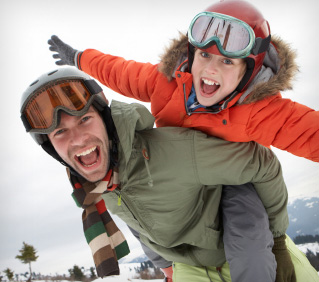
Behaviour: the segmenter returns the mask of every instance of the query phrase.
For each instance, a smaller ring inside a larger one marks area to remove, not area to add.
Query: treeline
[[[163,279],[164,277],[164,275],[160,269],[161,268],[156,267],[150,260],[146,260],[148,261],[141,262],[140,267],[134,267],[136,274],[134,278],[141,279],[149,280],[150,279]]]
[[[97,277],[94,266],[89,269],[85,269],[84,267],[80,267],[76,265],[75,264],[72,268],[68,269],[69,275],[64,274],[62,275],[57,274],[55,275],[43,275],[40,273],[34,273],[34,272],[30,275],[31,274],[27,272],[19,274],[14,274],[14,272],[8,268],[4,271],[5,276],[6,274],[7,280],[5,281],[35,281],[39,280],[50,281],[59,281],[63,280],[70,281],[75,281],[90,282],[96,279]],[[4,281],[4,276],[2,276],[0,271],[0,282]]]
[[[295,244],[299,244],[312,243],[318,242],[319,244],[319,235],[314,235],[316,236],[310,235],[300,235],[296,236],[293,240]]]

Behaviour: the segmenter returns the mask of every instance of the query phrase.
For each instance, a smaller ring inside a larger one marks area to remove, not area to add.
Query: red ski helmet
[[[194,57],[195,47],[210,53],[236,58],[244,58],[247,64],[247,70],[242,80],[239,84],[236,90],[241,91],[245,89],[262,67],[264,58],[269,46],[271,38],[269,24],[264,18],[260,11],[251,4],[242,0],[219,0],[221,1],[210,6],[203,12],[195,16],[188,30],[188,37],[189,41],[188,46],[189,51],[188,56],[189,72],[191,69]],[[229,30],[232,28],[235,30],[234,34],[234,40],[238,40],[238,33],[236,29],[241,29],[241,33],[245,33],[245,37],[248,38],[242,50],[232,49],[231,52],[227,52],[227,48],[224,48],[226,39],[225,36],[230,36]],[[226,32],[221,36],[218,34],[220,27],[212,22],[216,19],[224,25],[231,25]],[[196,32],[201,33],[200,40],[196,36]],[[204,20],[200,21],[203,17]]]

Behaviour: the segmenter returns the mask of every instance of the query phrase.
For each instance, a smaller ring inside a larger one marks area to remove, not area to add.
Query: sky
[[[157,63],[160,55],[171,39],[178,36],[179,31],[186,32],[191,19],[215,1],[209,0],[192,1],[188,0],[160,1],[139,0],[133,1],[115,0],[54,0],[13,0],[0,2],[1,60],[0,72],[2,91],[2,104],[0,114],[1,138],[0,155],[1,159],[0,210],[0,273],[8,267],[16,273],[28,272],[28,267],[15,258],[22,246],[24,241],[36,248],[39,258],[32,266],[34,272],[45,274],[66,273],[75,264],[88,268],[94,265],[89,248],[85,241],[81,224],[81,209],[77,208],[71,197],[72,190],[65,173],[65,168],[44,152],[25,131],[20,118],[20,97],[27,86],[43,73],[56,69],[52,55],[48,48],[47,41],[53,33],[77,50],[92,48],[108,53],[143,62]],[[318,0],[291,1],[287,0],[253,0],[254,5],[260,9],[270,24],[272,32],[291,44],[292,48],[298,51],[297,62],[300,68],[293,90],[284,92],[283,96],[319,111],[319,90],[318,77],[319,49],[317,13],[319,6]],[[318,182],[319,178],[318,164],[282,151],[274,149],[281,163],[290,198],[319,196]],[[121,220],[116,220],[129,241],[133,254],[141,252],[137,242],[132,237]],[[110,101],[114,99],[131,103],[135,101],[125,98],[103,87],[105,94]]]

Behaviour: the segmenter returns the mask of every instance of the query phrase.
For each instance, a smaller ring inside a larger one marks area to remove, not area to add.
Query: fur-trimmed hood
[[[296,74],[298,71],[298,67],[295,61],[296,53],[290,46],[277,36],[272,36],[271,44],[265,57],[263,66],[246,90],[242,93],[238,103],[243,104],[252,103],[278,93],[279,92],[292,89],[292,84]],[[182,63],[187,60],[188,42],[188,37],[181,33],[180,34],[179,38],[173,39],[170,45],[165,49],[164,53],[161,57],[161,61],[159,67],[159,71],[161,72],[170,80],[175,77],[175,72]]]

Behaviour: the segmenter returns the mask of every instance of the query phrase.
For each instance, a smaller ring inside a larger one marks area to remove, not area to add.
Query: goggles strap
[[[32,128],[24,114],[20,114],[22,115],[20,116],[26,130],[26,132],[29,132]]]
[[[89,93],[93,94],[97,94],[101,92],[102,92],[102,88],[93,80],[85,80],[83,81],[85,85],[88,89]]]
[[[271,36],[270,34],[267,38],[263,39],[258,37],[255,41],[255,44],[251,52],[253,55],[257,55],[264,52],[268,50],[270,42],[271,42]]]

